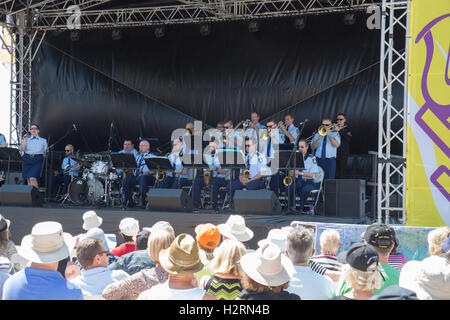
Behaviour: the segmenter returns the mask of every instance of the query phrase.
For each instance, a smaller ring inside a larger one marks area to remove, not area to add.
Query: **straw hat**
[[[127,236],[132,236],[136,235],[139,231],[139,221],[133,218],[128,217],[121,220],[119,226],[121,233]]]
[[[95,211],[90,210],[90,211],[85,212],[83,215],[83,220],[84,222],[82,228],[87,231],[91,229],[91,228],[98,227],[102,224],[103,219],[97,215]]]
[[[201,270],[204,266],[199,257],[199,249],[196,240],[188,234],[182,233],[176,237],[169,248],[160,251],[159,256],[160,263],[163,269],[167,271],[168,273],[178,275],[186,275],[195,273]]]
[[[146,231],[150,233],[154,232],[156,230],[161,229],[166,230],[170,232],[175,233],[173,228],[171,224],[169,222],[165,221],[158,221],[151,227],[144,227],[143,230]]]
[[[260,247],[264,244],[263,243],[268,241],[271,242],[280,248],[281,253],[284,254],[286,251],[286,240],[291,227],[284,227],[280,229],[275,228],[270,230],[266,239],[263,239],[258,242],[258,246]]]
[[[240,264],[244,272],[253,280],[263,285],[275,287],[288,282],[293,274],[294,268],[292,262],[285,255],[281,255],[279,247],[270,242],[265,242],[254,252],[248,253],[241,258]]]
[[[73,247],[74,243],[73,237],[68,233],[63,233],[62,225],[60,223],[52,221],[48,221],[44,222],[38,223],[32,228],[31,234],[26,236],[22,239],[21,245],[17,252],[26,259],[32,262],[41,263],[50,263],[59,261],[64,259],[70,255],[70,251]]]
[[[226,223],[218,225],[219,230],[222,235],[226,237],[238,240],[242,242],[248,241],[248,240],[252,239],[254,234],[253,231],[246,227],[245,221],[243,217],[239,215],[230,215],[230,216]]]
[[[97,227],[95,227],[90,229],[87,233],[83,234],[80,238],[80,242],[85,239],[88,238],[93,238],[102,240],[105,250],[109,251],[113,250],[116,246],[116,242],[112,241],[110,238],[106,237],[106,236],[103,230]]]
[[[0,232],[2,232],[9,229],[10,224],[10,220],[9,220],[5,218],[0,214]]]

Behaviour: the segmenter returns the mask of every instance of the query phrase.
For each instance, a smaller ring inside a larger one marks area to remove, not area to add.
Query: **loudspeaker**
[[[38,188],[34,187],[36,186],[29,185],[4,184],[0,189],[0,201],[3,206],[7,205],[28,206],[43,206],[43,200]]]
[[[147,194],[148,208],[153,211],[193,211],[193,204],[192,200],[188,195],[183,189],[171,189],[151,188]]]
[[[5,184],[23,184],[25,180],[22,176],[22,172],[16,172],[10,171],[12,172],[7,172],[5,175]]]
[[[342,217],[365,218],[365,180],[355,179],[328,179],[324,181],[324,202],[325,216]]]
[[[234,197],[234,211],[238,214],[261,214],[272,215],[281,213],[281,204],[273,191],[264,189],[259,190],[236,190]]]

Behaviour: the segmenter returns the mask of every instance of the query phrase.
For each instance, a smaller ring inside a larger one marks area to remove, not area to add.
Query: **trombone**
[[[319,126],[318,131],[319,135],[323,136],[327,135],[329,131],[336,131],[337,127],[338,129],[339,124],[333,124],[329,126],[325,125],[323,125]]]

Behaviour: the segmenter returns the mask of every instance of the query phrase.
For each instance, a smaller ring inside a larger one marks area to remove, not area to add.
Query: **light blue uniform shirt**
[[[297,141],[298,134],[299,132],[297,127],[293,124],[286,126],[286,129],[290,135],[292,135],[294,139],[294,142],[287,142],[290,143],[295,143],[296,139]],[[282,130],[280,129],[279,128],[280,135],[279,139],[280,143],[285,143],[286,136]]]
[[[65,174],[68,175],[72,175],[73,173],[73,176],[77,177],[78,175],[79,170],[73,167],[76,164],[78,164],[78,163],[69,157],[65,157],[62,162],[62,163],[61,167],[64,171],[67,167],[72,166],[72,168]]]
[[[265,126],[260,123],[259,123],[255,125],[259,130],[259,135],[257,133],[255,129],[252,127],[247,127],[245,132],[245,136],[247,136],[250,138],[254,138],[256,142],[261,140],[259,136],[260,134],[261,136],[262,134],[262,130],[266,128]]]
[[[337,148],[333,145],[328,137],[327,138],[327,139],[325,155],[326,158],[335,158],[337,153]],[[315,151],[315,155],[317,158],[321,158],[323,141],[324,141],[325,137],[319,140],[317,148]],[[340,145],[341,139],[339,133],[335,131],[331,131],[330,134]],[[319,139],[320,135],[316,133],[311,142],[311,146],[313,146],[315,142]]]
[[[135,175],[138,176],[139,176],[141,172],[143,173],[147,173],[151,171],[149,169],[145,162],[145,158],[149,157],[153,157],[155,156],[153,153],[149,152],[146,153],[137,153],[135,156],[138,169],[135,171]]]
[[[317,164],[316,157],[312,155],[308,155],[304,160],[304,169],[300,169],[299,171],[306,173],[318,173],[319,171],[318,165]],[[313,180],[313,178],[310,178],[305,176],[301,176],[302,179],[307,180]],[[298,176],[300,175],[296,175],[296,178],[300,177]]]
[[[38,136],[34,137],[35,136],[32,136],[28,138],[24,152],[27,154],[40,154],[47,153],[48,146],[47,141],[47,140]]]
[[[3,134],[0,134],[0,145],[7,144],[6,140]]]
[[[214,155],[205,155],[205,158],[207,158],[207,162],[210,167],[210,168],[215,167],[219,169],[221,169],[221,166],[219,158],[216,152]],[[212,173],[212,177],[221,178],[225,179],[230,173],[230,169],[224,169],[227,173],[228,174],[223,174],[219,173],[216,171],[211,171]],[[203,170],[206,171],[206,169]]]
[[[179,154],[180,153],[173,153],[169,154],[168,158],[174,169],[175,170],[183,170],[184,168],[181,158]],[[176,174],[175,177],[178,178],[183,178],[187,179],[189,178],[188,174]],[[173,172],[169,172],[168,176],[174,176]]]
[[[112,270],[102,267],[98,267],[91,269],[87,270],[81,269],[81,275],[74,278],[69,281],[82,290],[83,295],[102,295],[103,290],[110,284],[121,280],[129,277],[129,274],[122,270]]]
[[[245,158],[247,170],[248,168],[250,172],[250,174],[249,178],[252,179],[263,171],[265,175],[269,174],[269,169],[267,166],[267,159],[263,154],[258,152],[255,152],[250,155],[248,153]]]

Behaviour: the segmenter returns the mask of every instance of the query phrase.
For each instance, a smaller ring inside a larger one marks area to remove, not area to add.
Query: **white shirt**
[[[83,295],[102,295],[103,290],[110,284],[121,280],[125,278],[129,277],[129,274],[122,270],[112,270],[102,267],[97,267],[95,268],[81,271],[81,275],[74,278],[69,281],[79,287],[82,291]]]
[[[333,297],[334,293],[333,286],[330,280],[323,276],[313,271],[310,267],[304,266],[294,266],[295,272],[292,277],[289,283],[288,292],[298,294],[302,300],[327,300]]]
[[[157,285],[152,287],[152,288],[141,293],[138,298],[140,300],[202,300],[204,295],[205,295],[206,291],[197,287],[188,289],[173,289],[168,286],[169,281]]]

